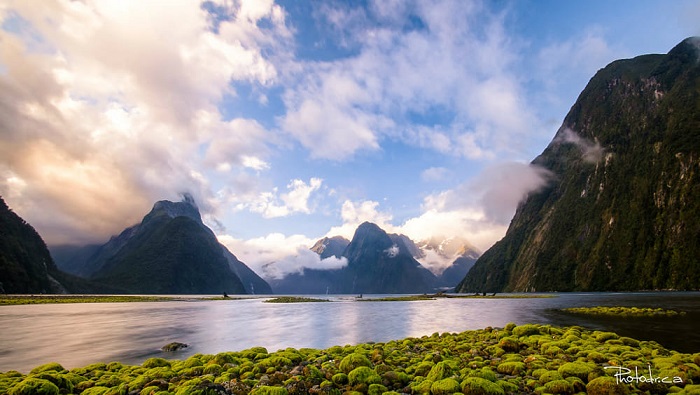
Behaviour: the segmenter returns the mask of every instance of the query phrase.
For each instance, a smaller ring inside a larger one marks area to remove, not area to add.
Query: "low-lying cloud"
[[[554,140],[554,143],[564,144],[569,143],[578,147],[581,151],[581,155],[584,161],[588,163],[597,163],[602,159],[604,152],[604,148],[596,141],[591,141],[580,136],[570,128],[565,127],[557,134]]]
[[[240,260],[261,276],[268,279],[280,279],[291,273],[300,273],[305,269],[339,269],[347,265],[347,258],[330,257],[323,259],[309,248],[317,241],[301,235],[286,236],[279,233],[274,233],[264,237],[242,240],[227,235],[219,236],[219,241],[229,249]]]

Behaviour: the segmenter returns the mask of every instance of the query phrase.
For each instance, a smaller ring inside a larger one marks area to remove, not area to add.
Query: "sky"
[[[180,200],[185,193],[194,196],[206,223],[236,256],[260,273],[265,264],[276,263],[280,272],[342,264],[319,259],[307,250],[320,237],[340,235],[350,239],[359,223],[370,220],[390,232],[403,233],[415,240],[445,237],[463,237],[483,252],[504,235],[520,200],[548,183],[548,173],[529,164],[551,141],[576,98],[595,72],[613,60],[651,53],[665,53],[686,37],[700,35],[700,2],[632,0],[608,1],[501,0],[495,1],[434,0],[320,1],[313,0],[115,1],[11,0],[0,3],[0,194],[14,211],[34,226],[48,245],[102,243],[142,218],[157,200]]]

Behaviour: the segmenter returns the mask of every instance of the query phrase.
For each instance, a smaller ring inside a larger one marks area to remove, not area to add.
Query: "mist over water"
[[[700,293],[568,293],[552,298],[511,299],[443,299],[407,302],[356,302],[353,296],[324,296],[335,303],[298,303],[286,304],[264,303],[262,299],[250,299],[215,301],[176,301],[164,302],[28,305],[0,307],[0,371],[17,370],[26,373],[34,367],[47,362],[58,362],[68,369],[98,362],[118,361],[137,365],[151,357],[182,359],[196,353],[213,353],[242,350],[255,346],[265,346],[270,352],[289,347],[325,348],[336,345],[376,342],[448,332],[504,326],[508,323],[541,323],[557,325],[579,325],[590,329],[612,331],[642,340],[654,340],[669,348],[684,352],[700,352]],[[686,311],[686,316],[670,318],[609,318],[577,316],[553,311],[562,307],[599,306],[617,306],[660,307]],[[163,353],[159,348],[172,341],[188,343],[190,347],[175,353]]]

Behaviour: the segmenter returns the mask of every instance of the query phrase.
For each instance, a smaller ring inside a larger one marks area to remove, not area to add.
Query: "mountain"
[[[403,235],[388,234],[375,224],[365,222],[358,227],[351,241],[341,237],[322,238],[310,249],[319,254],[322,260],[331,257],[347,259],[347,265],[340,269],[336,268],[326,270],[305,268],[302,272],[289,274],[282,279],[270,280],[275,292],[285,294],[326,294],[397,293],[417,293],[434,292],[438,285],[436,276],[424,267],[413,257],[419,250],[411,240]]]
[[[101,246],[87,246],[82,249],[64,246],[54,249],[58,266],[94,281],[119,288],[125,293],[170,294],[272,293],[269,285],[219,243],[214,234],[202,221],[199,211],[191,197],[187,196],[182,202],[159,201],[140,223],[126,229]]]
[[[480,251],[465,239],[460,237],[438,238],[434,237],[416,243],[414,257],[424,266],[433,272],[437,277],[437,283],[440,288],[447,289],[453,289],[464,277],[474,264],[480,255]]]
[[[402,238],[396,236],[392,237],[383,230],[373,223],[365,222],[358,227],[352,240],[342,255],[348,259],[348,264],[341,288],[344,293],[404,293],[431,292],[435,290],[436,277],[415,259]]]
[[[621,291],[661,289],[695,290],[700,288],[700,142],[700,37],[685,39],[666,55],[646,55],[611,63],[592,78],[571,109],[553,140],[531,164],[551,171],[550,181],[544,189],[531,194],[519,205],[504,238],[483,254],[458,287],[460,292],[529,291]]]
[[[0,196],[0,293],[16,293],[20,294],[37,293],[66,293],[65,287],[56,278],[59,271],[50,255],[47,247],[43,240],[33,227],[26,222],[9,208]]]
[[[35,229],[10,209],[0,196],[0,293],[30,294],[35,293],[95,293],[102,289],[112,293],[118,290],[90,282],[63,272],[56,265],[45,243]]]
[[[345,249],[348,245],[351,242],[345,238],[341,236],[335,236],[330,238],[326,237],[319,240],[312,246],[311,250],[317,253],[323,259],[333,256],[340,258]]]

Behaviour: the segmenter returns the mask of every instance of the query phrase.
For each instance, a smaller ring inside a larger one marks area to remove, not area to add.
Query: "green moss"
[[[343,358],[340,363],[339,368],[342,372],[348,374],[353,370],[359,367],[363,366],[367,367],[371,367],[372,365],[368,358],[364,354],[358,353],[351,353]]]
[[[445,362],[439,362],[433,366],[428,374],[427,373],[426,379],[434,381],[438,381],[450,376],[452,373],[452,368]]]
[[[350,385],[363,384],[370,384],[381,383],[381,378],[375,371],[370,368],[366,366],[361,366],[354,369],[348,373],[348,380]]]
[[[282,387],[266,386],[262,386],[257,388],[250,392],[250,395],[288,395],[287,389]]]
[[[441,380],[434,381],[430,388],[431,394],[436,395],[451,395],[455,393],[460,391],[461,387],[459,382],[452,378],[439,379]]]
[[[588,379],[589,374],[594,370],[590,365],[580,362],[571,362],[563,364],[559,367],[558,371],[564,378],[572,376],[577,377],[586,382]]]
[[[487,367],[484,367],[479,370],[474,370],[470,372],[469,371],[468,377],[472,377],[481,378],[494,382],[498,379],[496,375],[491,369]]]
[[[600,315],[622,317],[653,317],[664,316],[668,317],[681,316],[686,314],[685,312],[673,310],[669,310],[660,308],[618,307],[594,306],[596,307],[588,307],[568,308],[560,310],[569,313],[591,315]]]
[[[569,395],[574,393],[574,387],[569,381],[565,380],[554,380],[548,382],[544,384],[544,386],[547,392],[553,394],[565,394]]]
[[[511,331],[513,336],[518,337],[535,335],[540,334],[540,330],[538,325],[528,324],[521,325],[514,327]]]
[[[367,394],[370,395],[381,395],[387,391],[388,389],[384,385],[380,384],[370,384],[368,388]]]
[[[497,371],[500,373],[510,375],[520,375],[527,368],[523,362],[503,362],[497,366]]]
[[[47,380],[35,378],[27,378],[10,388],[8,395],[59,395],[59,388],[51,382]]]
[[[81,395],[103,395],[112,390],[108,387],[99,386],[95,386],[90,388],[89,388],[82,392]]]
[[[162,358],[150,358],[145,361],[142,365],[144,368],[165,367],[171,367],[170,362]]]
[[[477,377],[469,377],[464,380],[461,384],[462,392],[466,395],[505,395],[505,393],[501,386],[495,383],[485,379]]]
[[[36,374],[50,371],[61,372],[65,371],[65,370],[61,364],[54,362],[51,363],[49,363],[36,367],[30,371],[30,374]]]
[[[629,386],[625,385],[620,385],[614,377],[604,376],[603,377],[599,377],[592,380],[586,385],[586,391],[588,395],[623,395],[629,393]]]

